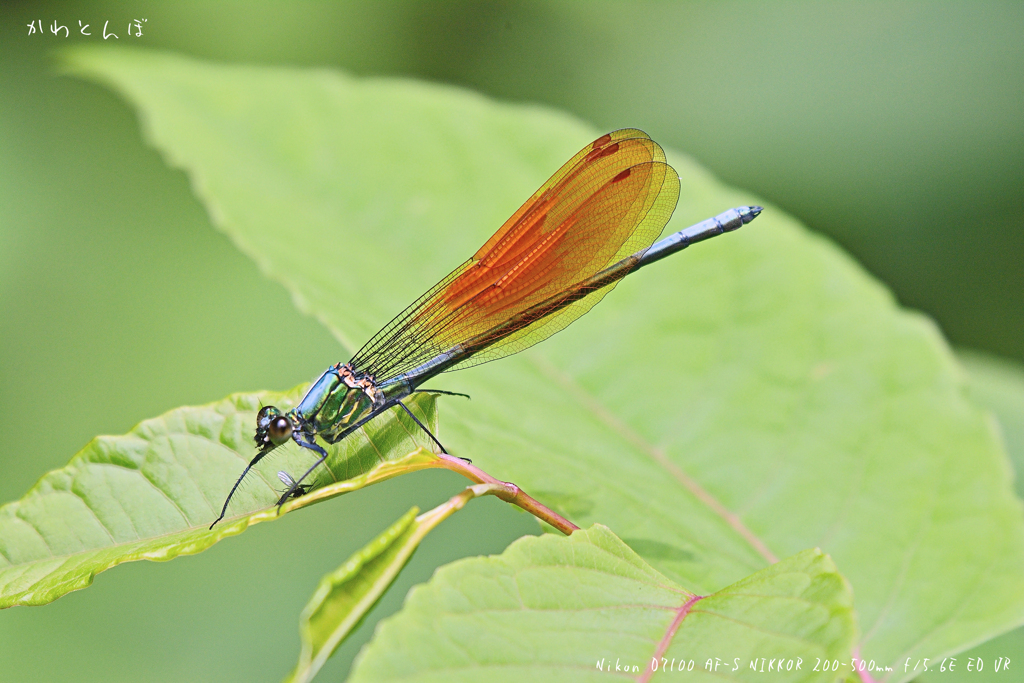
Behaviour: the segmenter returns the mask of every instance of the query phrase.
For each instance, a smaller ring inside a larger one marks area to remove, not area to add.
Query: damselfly
[[[556,333],[589,310],[626,275],[695,243],[740,227],[758,216],[762,208],[750,205],[729,210],[654,243],[674,211],[680,191],[679,177],[667,162],[662,148],[640,130],[624,129],[599,137],[565,164],[468,260],[420,297],[368,341],[348,362],[330,366],[313,384],[295,408],[285,413],[270,405],[258,412],[255,439],[258,451],[230,491],[216,523],[224,517],[229,501],[250,469],[274,449],[290,440],[317,455],[317,462],[285,491],[278,504],[306,489],[301,484],[328,456],[316,437],[331,445],[341,440],[368,421],[392,408],[402,408],[443,452],[447,450],[402,401],[425,382],[444,372],[461,369],[517,353]]]

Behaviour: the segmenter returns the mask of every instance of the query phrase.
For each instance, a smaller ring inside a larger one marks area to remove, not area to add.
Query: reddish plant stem
[[[493,493],[500,499],[515,505],[526,511],[567,535],[580,528],[527,494],[519,487],[513,483],[498,480],[477,467],[459,458],[442,453],[436,455],[439,459],[437,466],[457,472],[477,483],[495,484],[501,486],[500,490]]]

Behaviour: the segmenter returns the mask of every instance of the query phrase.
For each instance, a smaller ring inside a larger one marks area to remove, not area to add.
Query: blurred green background
[[[180,405],[210,402],[235,391],[291,388],[341,358],[341,348],[317,323],[298,314],[283,289],[268,281],[212,227],[182,173],[170,169],[142,142],[135,114],[107,90],[56,74],[52,52],[67,44],[101,43],[105,20],[124,43],[225,61],[341,68],[359,75],[394,75],[458,84],[499,99],[550,105],[573,113],[602,129],[639,126],[663,144],[686,151],[729,183],[748,188],[841,244],[893,290],[901,303],[933,315],[953,343],[1024,361],[1024,4],[1018,2],[928,3],[837,3],[421,2],[386,3],[118,2],[5,4],[0,10],[0,409],[5,426],[0,501],[16,500],[46,471],[61,466],[96,433],[124,433],[139,421]],[[44,607],[0,612],[0,681],[278,681],[296,661],[298,613],[319,579],[413,504],[427,509],[462,488],[456,476],[433,472],[403,478],[262,526],[198,556],[166,564],[133,563],[101,575],[94,586]],[[434,567],[457,557],[501,551],[513,538],[539,530],[529,518],[492,499],[475,502],[432,534],[371,620],[397,609],[409,586],[426,579]],[[363,627],[321,674],[324,680],[341,680],[369,630]],[[129,20],[146,18],[143,37],[127,36]],[[53,20],[70,28],[71,39],[48,32]],[[27,35],[30,21],[43,21],[44,35]],[[91,38],[77,35],[79,22],[90,24]],[[354,539],[338,540],[342,530],[358,529]],[[483,237],[498,226],[478,226]]]

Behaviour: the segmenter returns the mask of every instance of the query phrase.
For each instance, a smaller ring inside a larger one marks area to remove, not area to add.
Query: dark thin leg
[[[282,495],[278,502],[278,508],[285,503],[300,486],[302,481],[306,478],[318,467],[324,462],[328,455],[325,450],[315,443],[304,441],[296,438],[292,438],[296,443],[302,447],[313,451],[319,455],[318,461],[300,477],[294,481],[293,485]]]
[[[412,412],[400,399],[396,403],[401,406],[409,415],[414,421],[430,438],[441,450],[445,454],[451,455],[443,445],[439,441]],[[471,464],[472,461],[467,458],[459,458]]]
[[[319,455],[323,459],[327,458],[327,453],[324,449],[314,442],[297,439],[293,439],[299,446],[313,451]]]
[[[467,394],[461,393],[448,391],[427,389],[416,389],[410,393],[425,393],[438,394],[462,397],[469,399],[472,398]]]
[[[244,478],[251,469],[256,464],[266,455],[271,451],[265,450],[257,454],[246,467],[230,491],[224,503],[219,517],[208,528],[212,530],[214,525],[224,518],[229,503],[235,492]]]

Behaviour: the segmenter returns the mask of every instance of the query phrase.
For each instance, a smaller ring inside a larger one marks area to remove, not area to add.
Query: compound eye
[[[270,421],[268,428],[268,434],[272,442],[276,445],[281,445],[289,439],[293,430],[291,422],[285,416],[278,416]]]

